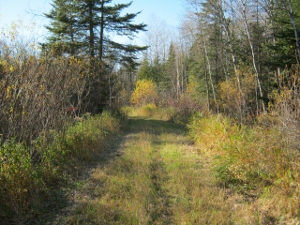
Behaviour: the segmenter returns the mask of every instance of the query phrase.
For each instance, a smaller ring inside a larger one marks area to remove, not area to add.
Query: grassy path
[[[51,224],[157,224],[232,224],[230,208],[225,201],[225,192],[216,186],[208,166],[208,160],[204,156],[199,154],[187,138],[183,127],[166,121],[134,117],[128,120],[126,130],[121,140],[114,143],[101,155],[101,160],[90,172],[89,177],[80,180],[73,193],[72,206],[64,215],[57,218]]]

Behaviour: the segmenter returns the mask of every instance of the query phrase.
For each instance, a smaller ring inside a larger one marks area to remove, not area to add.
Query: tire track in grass
[[[146,225],[193,224],[230,224],[230,213],[224,205],[222,193],[213,181],[211,173],[205,165],[205,160],[190,144],[182,126],[169,122],[147,118],[141,118],[135,117],[128,120],[122,141],[102,154],[107,160],[100,162],[97,168],[90,172],[90,178],[86,180],[84,186],[77,190],[80,195],[76,200],[76,207],[61,224],[98,224]],[[109,160],[113,154],[113,159]]]
[[[151,183],[151,191],[147,197],[146,205],[146,209],[150,216],[148,224],[172,224],[172,212],[170,206],[170,197],[166,188],[164,188],[164,184],[168,181],[168,175],[165,169],[164,163],[160,154],[159,142],[155,141],[153,143],[152,151],[150,154],[151,162],[149,166],[150,175]]]

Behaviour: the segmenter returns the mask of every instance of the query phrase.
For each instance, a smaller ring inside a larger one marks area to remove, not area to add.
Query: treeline
[[[161,94],[177,100],[189,94],[198,103],[204,108],[210,111],[224,113],[243,123],[255,118],[259,115],[275,109],[279,113],[288,114],[293,118],[299,118],[299,103],[298,99],[299,79],[299,41],[300,5],[298,1],[291,0],[271,1],[250,0],[232,1],[207,0],[202,1],[187,1],[189,9],[180,27],[178,35],[168,34],[173,37],[167,48],[164,47],[165,43],[163,39],[158,47],[152,46],[145,55],[137,75],[137,79],[151,79],[156,83]],[[152,33],[152,38],[162,36],[156,31]]]

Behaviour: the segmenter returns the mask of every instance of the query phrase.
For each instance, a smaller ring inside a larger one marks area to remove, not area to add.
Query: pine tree
[[[295,35],[295,30],[293,27],[289,13],[285,7],[287,0],[283,0],[281,1],[277,1],[275,7],[275,12],[272,19],[274,20],[274,28],[273,26],[274,31],[275,41],[268,46],[271,50],[271,56],[265,64],[270,65],[274,69],[278,67],[284,68],[285,66],[297,63],[297,54],[298,56],[297,47],[297,43]],[[296,22],[296,24],[300,24],[300,5],[298,1],[293,1],[293,6],[295,7],[294,14],[294,19]]]
[[[138,71],[137,77],[138,75],[138,80],[142,80],[144,79],[148,80],[152,80],[151,67],[149,61],[147,57],[144,57],[144,58]]]
[[[169,49],[169,53],[167,61],[165,65],[165,75],[162,80],[162,85],[164,89],[170,91],[171,95],[174,96],[176,95],[177,74],[176,67],[176,55],[175,48],[173,43],[171,43]]]
[[[138,64],[136,63],[137,53],[147,49],[147,47],[120,43],[115,41],[110,38],[110,34],[114,34],[131,39],[133,39],[138,32],[146,30],[146,24],[142,23],[138,24],[133,23],[134,18],[140,13],[128,13],[121,15],[122,11],[129,7],[133,3],[123,4],[113,4],[111,0],[53,0],[52,6],[52,10],[45,16],[51,20],[50,25],[46,27],[50,33],[46,43],[42,44],[45,50],[57,52],[57,55],[85,55],[89,56],[90,62],[90,72],[96,73],[90,92],[91,98],[91,102],[95,102],[96,108],[99,108],[108,96],[107,92],[109,85],[105,75],[111,71],[110,65],[118,63],[134,69]]]
[[[75,55],[81,44],[80,40],[81,36],[78,28],[78,24],[76,12],[77,11],[76,6],[72,0],[53,0],[52,6],[52,10],[48,13],[43,14],[51,21],[50,25],[46,27],[52,35],[48,37],[46,43],[42,44],[43,50],[50,50],[56,55],[62,55],[66,53],[70,55]]]
[[[45,44],[52,47],[55,45],[61,46],[61,53],[75,53],[70,46],[74,46],[74,42],[77,38],[78,43],[82,43],[81,48],[82,54],[86,53],[92,58],[96,58],[101,62],[105,62],[106,59],[113,59],[121,63],[133,63],[136,59],[136,53],[147,49],[147,47],[128,44],[123,44],[110,39],[109,34],[113,33],[123,37],[133,39],[138,32],[146,30],[146,24],[142,23],[138,24],[133,23],[134,18],[140,13],[127,13],[121,16],[121,12],[130,6],[132,2],[125,4],[112,4],[112,0],[85,0],[81,1],[63,0],[53,0],[52,7],[50,13],[44,15],[51,20],[50,25],[45,27],[52,33]]]
[[[112,55],[117,58],[119,62],[124,63],[124,62],[131,63],[136,59],[134,55],[139,52],[147,49],[147,46],[140,46],[128,44],[122,44],[117,42],[110,39],[106,34],[112,32],[124,37],[124,36],[132,40],[138,32],[142,31],[146,31],[146,26],[144,23],[136,24],[133,23],[134,18],[141,12],[135,13],[127,13],[123,16],[121,16],[121,12],[132,4],[132,2],[125,4],[116,4],[112,6],[108,5],[112,1],[102,0],[100,9],[101,13],[100,34],[100,40],[99,42],[100,46],[99,57],[101,61],[103,57],[110,57],[110,51],[106,52],[105,49],[110,49],[118,51],[118,55],[114,54]]]

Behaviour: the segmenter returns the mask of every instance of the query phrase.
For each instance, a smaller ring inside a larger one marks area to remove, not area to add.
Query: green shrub
[[[11,216],[16,212],[20,217],[24,216],[21,214],[28,212],[28,207],[31,202],[35,201],[36,197],[35,193],[36,191],[37,177],[37,173],[32,163],[30,153],[29,155],[29,150],[25,145],[17,143],[13,140],[9,140],[11,141],[7,141],[0,146],[0,213],[6,216]]]
[[[120,124],[117,118],[105,110],[101,115],[95,116],[86,115],[74,124],[70,126],[64,131],[57,131],[53,130],[46,134],[40,135],[40,137],[33,141],[30,147],[24,144],[15,142],[14,140],[8,140],[0,146],[0,223],[3,217],[5,221],[10,221],[13,217],[16,224],[23,224],[25,220],[34,215],[30,213],[42,210],[43,206],[43,201],[46,201],[51,189],[59,188],[63,180],[72,176],[71,170],[78,167],[81,163],[92,158],[94,151],[101,151],[107,142],[108,136],[119,131]]]
[[[188,124],[189,134],[193,140],[202,150],[206,150],[213,149],[218,150],[222,147],[221,144],[227,139],[228,135],[228,131],[231,129],[236,129],[236,127],[231,127],[230,120],[220,115],[214,116],[210,115],[206,116],[199,113],[195,113],[190,119]]]

